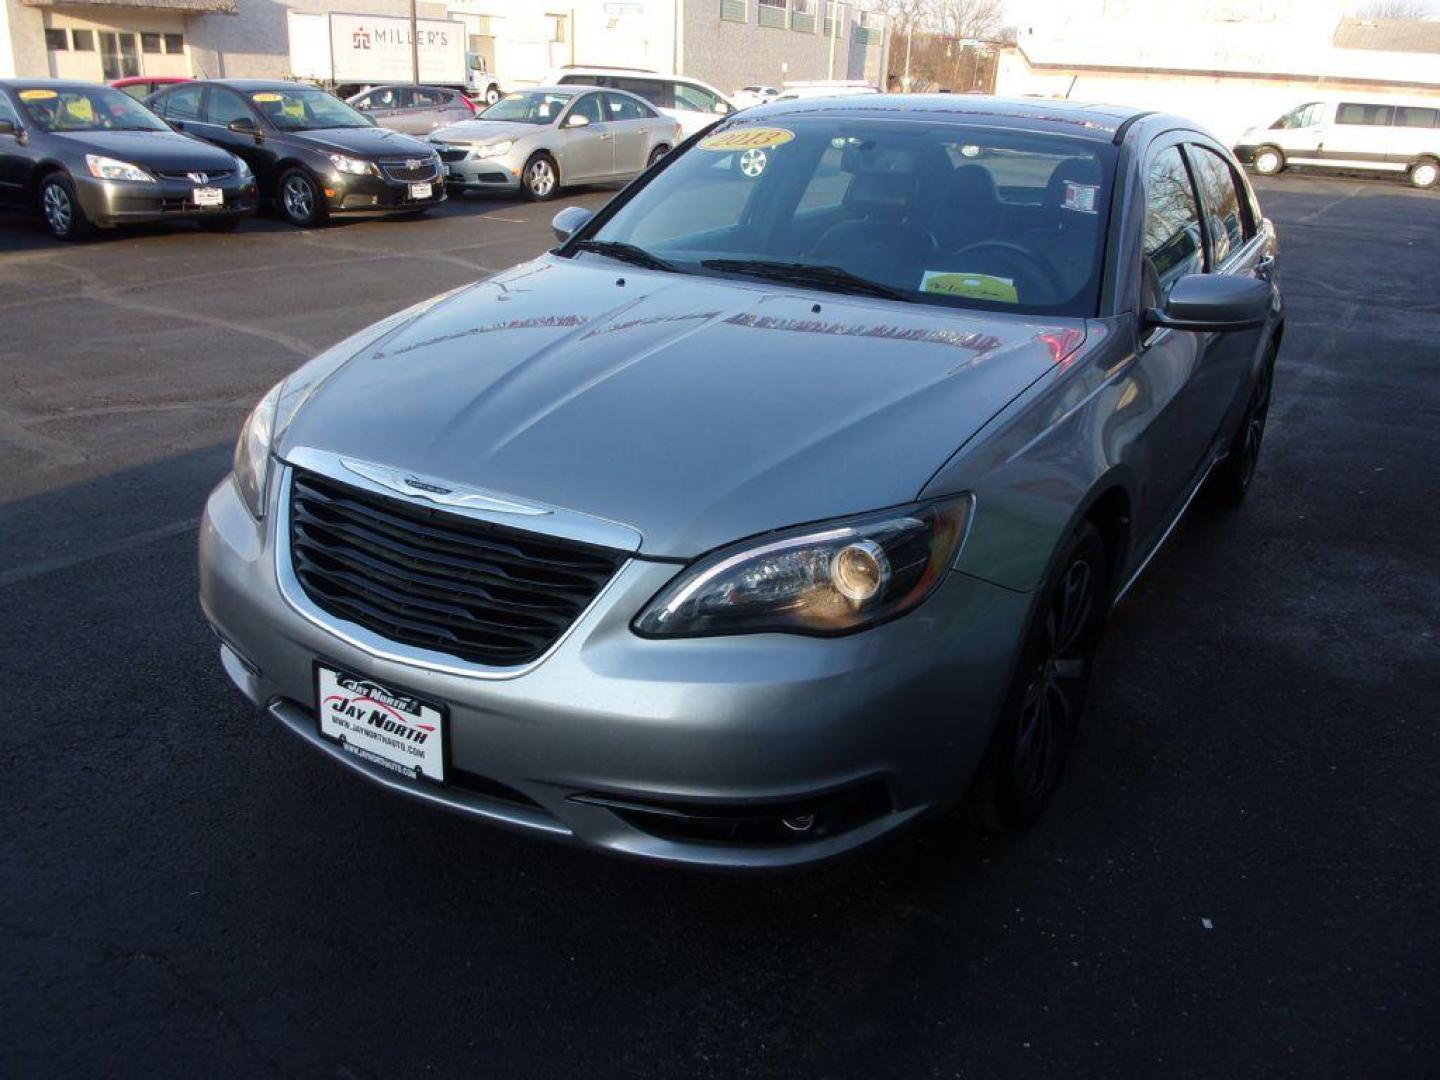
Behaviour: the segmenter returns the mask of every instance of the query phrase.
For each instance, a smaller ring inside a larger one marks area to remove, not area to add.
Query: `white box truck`
[[[331,13],[311,14],[287,12],[291,78],[317,82],[333,88],[362,88],[379,84],[415,82],[412,66],[411,23],[404,17]],[[455,20],[418,19],[416,23],[420,84],[472,90],[467,63],[465,24]]]

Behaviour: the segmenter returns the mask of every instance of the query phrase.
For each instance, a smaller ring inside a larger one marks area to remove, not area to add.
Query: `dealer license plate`
[[[211,207],[222,206],[225,200],[222,189],[211,187],[198,187],[193,190],[193,200],[196,206]]]
[[[339,742],[343,749],[363,759],[416,779],[423,777],[443,782],[445,778],[444,748],[446,715],[440,707],[421,701],[404,692],[393,690],[373,680],[317,664],[316,673],[320,733]]]
[[[429,183],[415,183],[410,185],[410,195],[412,199],[418,200],[429,199],[432,194],[432,185]]]

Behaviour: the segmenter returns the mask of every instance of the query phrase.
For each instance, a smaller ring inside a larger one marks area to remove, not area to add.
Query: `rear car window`
[[[1402,106],[1395,109],[1394,126],[1414,128],[1434,128],[1440,125],[1440,109]]]
[[[1345,125],[1390,126],[1394,110],[1392,106],[1354,103],[1343,103],[1338,107],[1336,119],[1337,124]]]
[[[628,121],[645,119],[653,115],[650,111],[633,98],[617,94],[604,94],[605,110],[611,121]]]
[[[164,99],[163,114],[167,120],[198,121],[201,115],[200,108],[204,87],[184,87],[173,92]]]

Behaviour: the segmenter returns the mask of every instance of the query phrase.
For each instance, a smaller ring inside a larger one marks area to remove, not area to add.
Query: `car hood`
[[[456,122],[436,129],[429,135],[432,140],[450,143],[480,143],[496,141],[507,138],[516,140],[549,130],[551,126],[509,121],[490,121],[475,119]]]
[[[235,169],[235,159],[230,153],[194,138],[171,131],[96,131],[92,132],[54,133],[55,137],[73,145],[79,153],[95,153],[139,165],[148,169],[171,171],[219,171]]]
[[[366,127],[362,128],[330,128],[285,133],[287,138],[298,138],[323,150],[365,157],[428,157],[432,150],[426,143],[413,137],[385,128]]]
[[[307,447],[621,522],[642,533],[641,553],[685,558],[736,539],[784,526],[911,502],[954,451],[1024,388],[1055,366],[1046,332],[1084,330],[1084,320],[1042,321],[813,292],[776,285],[643,271],[586,254],[578,262],[550,255],[459,291],[380,335],[314,380],[301,406],[280,422],[279,455]]]

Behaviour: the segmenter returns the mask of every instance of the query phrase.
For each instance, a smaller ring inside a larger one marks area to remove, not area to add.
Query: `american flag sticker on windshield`
[[[1092,214],[1097,212],[1096,204],[1098,185],[1082,184],[1066,181],[1064,187],[1064,208],[1071,210]]]

